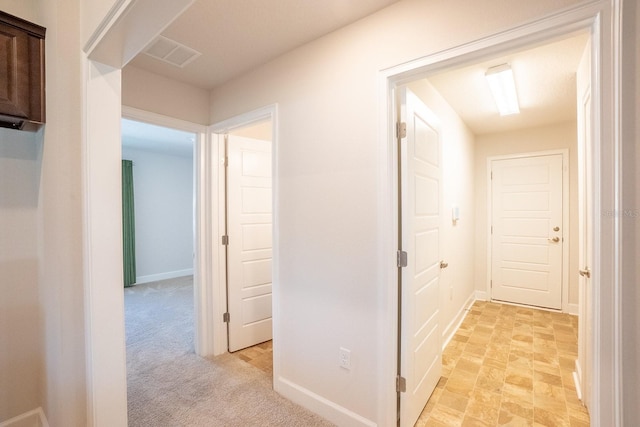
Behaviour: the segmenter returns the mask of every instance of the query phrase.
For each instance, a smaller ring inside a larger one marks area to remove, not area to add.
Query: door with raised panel
[[[491,229],[491,299],[556,309],[562,309],[562,282],[564,229],[563,220],[563,154],[552,154],[499,160],[492,160],[491,165],[491,210],[492,214]]]
[[[418,97],[406,88],[400,94],[401,120],[406,126],[406,136],[400,139],[400,163],[401,249],[407,253],[406,266],[400,269],[401,302],[400,349],[400,376],[405,379],[406,388],[400,394],[400,426],[413,426],[439,381],[442,370],[440,309],[440,270],[446,266],[440,259],[441,195],[441,146],[439,126],[437,119]]]
[[[228,325],[229,351],[235,351],[267,341],[272,338],[272,173],[271,142],[230,135],[227,139],[228,166],[227,171],[227,232],[228,236],[227,257],[227,285],[229,321]]]
[[[591,283],[591,272],[593,244],[593,232],[592,201],[593,187],[592,176],[593,172],[591,114],[591,43],[588,43],[578,67],[576,82],[577,88],[578,162],[578,234],[578,255],[579,269],[578,273],[579,293],[579,319],[577,372],[582,401],[588,409],[591,405],[591,371],[592,357],[591,350],[593,337],[592,324],[593,309]]]

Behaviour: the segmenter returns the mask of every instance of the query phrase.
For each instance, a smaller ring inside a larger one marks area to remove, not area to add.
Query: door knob
[[[584,267],[586,268],[584,269],[579,270],[579,274],[584,277],[589,278],[590,278],[591,274],[590,270],[588,267]]]
[[[556,237],[552,238],[547,239],[552,242],[556,242],[556,243],[560,241],[559,237]]]
[[[441,261],[440,264],[440,268],[443,269],[448,267],[448,263],[443,261]]]

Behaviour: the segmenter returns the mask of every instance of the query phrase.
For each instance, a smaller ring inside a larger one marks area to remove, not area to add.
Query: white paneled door
[[[400,395],[400,426],[413,426],[427,402],[440,378],[442,369],[441,354],[441,328],[439,315],[441,258],[440,252],[441,202],[441,146],[439,129],[436,119],[416,95],[405,89],[400,92],[401,120],[406,126],[406,136],[400,139],[400,161],[401,249],[407,254],[406,265],[400,269],[401,299],[400,352],[400,376],[406,385]]]
[[[227,172],[227,224],[228,236],[227,259],[227,280],[229,323],[229,351],[236,351],[272,339],[272,173],[271,142],[230,135],[227,140],[228,167]]]
[[[492,221],[491,272],[491,299],[556,309],[562,309],[563,241],[565,234],[563,222],[563,154],[552,154],[491,161],[491,201]]]
[[[591,43],[586,47],[578,67],[576,82],[577,86],[578,160],[578,216],[579,229],[578,238],[579,242],[578,255],[579,269],[578,273],[579,293],[579,312],[578,357],[577,372],[581,394],[581,400],[587,408],[591,408],[592,350],[593,332],[591,326],[593,322],[593,311],[591,274],[593,239],[592,197],[593,191],[592,172],[593,166],[591,116],[592,112],[591,79]]]

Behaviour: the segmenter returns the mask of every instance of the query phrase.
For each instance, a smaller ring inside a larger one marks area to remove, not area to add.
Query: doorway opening
[[[214,285],[222,298],[215,304],[222,314],[215,326],[218,333],[214,335],[215,354],[230,352],[240,359],[260,369],[272,380],[277,367],[277,339],[274,335],[274,324],[277,320],[276,300],[277,286],[277,207],[273,205],[276,174],[276,105],[250,112],[211,126],[212,139],[217,148],[218,179],[217,194],[218,207],[216,212],[220,242],[217,258],[219,269]]]
[[[571,255],[571,260],[553,268],[560,271],[560,307],[563,312],[577,315],[579,311],[578,269],[577,254],[578,221],[577,200],[577,155],[576,70],[591,37],[589,26],[577,31],[572,27],[570,31],[559,28],[545,36],[540,35],[504,40],[497,44],[488,43],[484,49],[460,50],[459,54],[449,52],[431,63],[400,67],[396,74],[388,72],[389,93],[388,116],[391,123],[398,121],[398,144],[402,147],[404,138],[410,139],[410,123],[401,123],[406,119],[400,115],[411,107],[399,100],[404,91],[412,92],[437,116],[442,127],[442,184],[431,191],[442,199],[438,211],[443,213],[440,249],[433,254],[448,269],[440,268],[437,278],[439,309],[433,312],[441,316],[442,350],[453,336],[475,300],[490,300],[494,295],[491,288],[491,245],[490,196],[491,181],[489,157],[512,156],[534,151],[565,150],[571,155],[567,164],[560,160],[560,173],[570,173],[571,189],[566,189],[561,182],[560,196],[569,190],[571,220],[558,225],[550,225],[549,231],[571,224],[571,230],[566,230],[567,245],[562,245]],[[405,319],[405,311],[412,295],[403,278],[398,297],[399,304],[398,409],[401,425],[413,425],[420,414],[405,408],[424,407],[427,401],[416,392],[426,378],[407,378],[412,373],[429,371],[416,369],[428,363],[419,357],[420,342],[413,351],[402,345],[412,333],[410,319]],[[478,103],[485,97],[472,85],[483,84],[485,69],[510,62],[516,73],[520,71],[523,86],[519,86],[522,115],[490,119],[487,111],[495,109],[492,102],[487,106]],[[552,88],[549,81],[536,76],[526,64],[535,64],[538,70],[549,65],[549,61],[553,64],[568,64],[569,89],[561,103],[554,102],[534,113],[541,106],[530,100]],[[405,206],[405,197],[411,198],[413,194],[400,182],[396,182],[398,206]],[[398,148],[393,164],[400,169],[394,176],[403,177],[402,148]],[[400,242],[405,240],[406,220],[401,209],[398,214]],[[540,247],[562,242],[549,234]],[[400,276],[413,273],[399,262]],[[468,242],[476,240],[475,247],[469,252]],[[580,318],[580,322],[591,324],[593,319]],[[389,135],[389,139],[396,145],[396,136]],[[574,359],[578,359],[577,338]],[[568,280],[562,281],[563,271]],[[468,265],[476,266],[470,272]]]
[[[273,370],[272,343],[273,332],[272,323],[272,251],[273,247],[272,230],[273,226],[272,191],[272,137],[271,120],[265,120],[231,130],[224,136],[225,148],[226,234],[225,245],[227,272],[226,282],[227,300],[227,335],[229,352],[235,353],[241,359],[263,370],[271,377]]]

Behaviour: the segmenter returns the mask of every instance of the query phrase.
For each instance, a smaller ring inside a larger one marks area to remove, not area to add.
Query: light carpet
[[[128,407],[129,426],[151,427],[186,426],[332,426],[329,422],[284,398],[272,390],[271,378],[259,369],[229,354],[213,358],[201,358],[194,353],[193,310],[193,277],[189,277],[160,281],[124,289],[125,297],[127,356]]]

